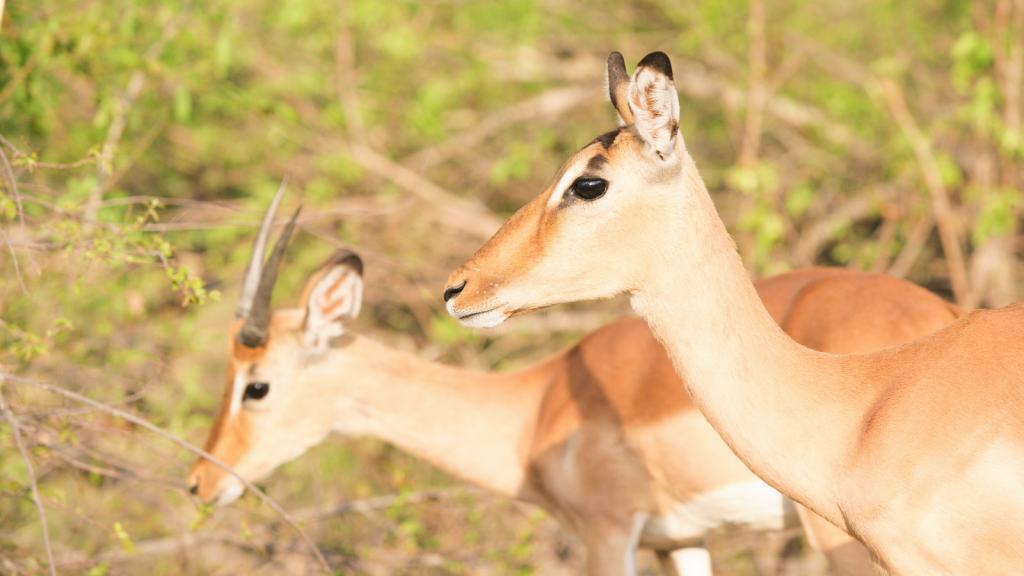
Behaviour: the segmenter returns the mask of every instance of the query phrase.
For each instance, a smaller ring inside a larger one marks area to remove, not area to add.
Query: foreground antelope
[[[618,52],[608,59],[609,92],[621,126],[588,144],[565,163],[546,191],[519,211],[463,266],[451,275],[445,294],[449,312],[468,326],[493,326],[514,315],[565,302],[630,293],[632,305],[666,347],[694,402],[737,455],[770,485],[861,539],[890,574],[1024,574],[1024,306],[1016,304],[997,311],[976,311],[930,336],[870,354],[835,356],[804,348],[780,330],[756,292],[678,131],[679,106],[668,58],[658,51],[643,58],[630,78]],[[808,327],[829,321],[830,309],[824,308]],[[813,346],[817,341],[790,331],[799,341]]]
[[[748,471],[692,405],[663,350],[640,318],[623,319],[593,332],[577,345],[530,368],[509,374],[480,374],[430,362],[382,346],[345,330],[361,308],[361,260],[349,251],[339,252],[309,278],[297,309],[270,311],[271,291],[291,226],[287,227],[264,269],[261,264],[277,198],[266,218],[244,281],[239,321],[230,331],[231,354],[225,400],[205,448],[249,479],[258,479],[323,439],[331,431],[382,438],[455,475],[498,492],[541,505],[586,542],[590,575],[635,574],[633,554],[637,545],[653,548],[669,574],[710,575],[710,561],[701,543],[706,534],[722,530],[774,530],[795,524],[792,505]],[[792,332],[831,350],[871,349],[923,335],[953,320],[957,314],[937,296],[896,278],[826,269],[811,269],[762,281],[757,285],[778,320]],[[810,517],[809,538],[827,552],[836,574],[865,574],[867,552],[844,532]],[[189,474],[189,486],[204,500],[224,504],[240,496],[243,485],[216,465],[200,459]]]

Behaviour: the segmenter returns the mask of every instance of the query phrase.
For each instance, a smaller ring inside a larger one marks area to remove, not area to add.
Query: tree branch
[[[102,403],[63,388],[6,373],[0,373],[0,380],[37,388],[81,402],[140,426],[217,465],[238,479],[247,489],[281,516],[300,536],[328,574],[332,573],[331,567],[314,542],[299,526],[294,518],[278,504],[232,468],[213,455],[165,431],[145,420],[129,413],[106,405]]]
[[[949,200],[949,196],[945,186],[928,137],[923,133],[907,108],[903,93],[891,79],[883,78],[877,82],[889,110],[911,145],[931,197],[932,210],[939,232],[940,240],[947,260],[952,289],[958,305],[969,310],[974,308],[974,299],[970,289],[964,258],[955,226]]]
[[[51,545],[46,516],[40,497],[37,483],[31,461],[22,441],[17,421],[8,406],[3,396],[2,387],[0,387],[0,408],[11,429],[15,441],[25,463],[31,487],[32,495],[40,517],[48,565],[51,576],[56,576],[56,572]],[[5,373],[0,373],[0,377],[6,380],[10,376]]]

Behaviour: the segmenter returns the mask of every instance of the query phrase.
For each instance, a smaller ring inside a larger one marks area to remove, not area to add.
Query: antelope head
[[[298,456],[337,428],[339,412],[331,400],[323,401],[324,367],[345,327],[359,313],[362,291],[362,263],[358,256],[348,250],[340,250],[309,278],[303,291],[298,308],[272,311],[271,296],[281,259],[294,225],[298,210],[286,226],[265,265],[263,259],[271,226],[283,189],[283,184],[263,221],[245,276],[236,321],[229,331],[229,359],[223,404],[210,432],[205,449],[250,481],[260,480],[281,464]],[[191,469],[187,481],[191,492],[207,502],[226,504],[240,496],[245,488],[235,477],[209,460],[200,457]]]
[[[609,56],[607,74],[609,94],[621,126],[586,145],[565,163],[544,192],[518,211],[469,261],[450,275],[444,294],[449,313],[471,328],[495,326],[512,316],[564,302],[609,297],[622,292],[633,292],[644,283],[647,268],[662,258],[685,256],[687,235],[695,242],[698,236],[677,228],[668,214],[687,214],[694,203],[703,201],[700,194],[688,194],[678,188],[680,179],[689,175],[699,180],[679,132],[679,106],[669,59],[659,51],[643,57],[631,77],[627,74],[622,56],[616,52]],[[666,244],[664,238],[680,238],[675,245]]]

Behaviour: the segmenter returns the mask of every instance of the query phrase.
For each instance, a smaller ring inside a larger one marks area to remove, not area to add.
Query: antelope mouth
[[[500,309],[504,306],[500,305],[486,310],[468,311],[459,310],[454,307],[454,301],[450,299],[446,306],[450,315],[457,319],[462,325],[472,328],[488,328],[497,326],[501,324],[507,319],[508,315]]]

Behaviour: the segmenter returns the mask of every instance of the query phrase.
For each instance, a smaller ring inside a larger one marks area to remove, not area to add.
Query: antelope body
[[[794,505],[754,476],[732,453],[690,401],[663,348],[640,318],[622,319],[591,333],[575,346],[529,368],[509,374],[480,374],[426,361],[346,332],[345,327],[358,313],[362,295],[361,263],[353,253],[341,251],[309,278],[298,308],[269,312],[269,293],[244,289],[239,321],[230,331],[231,354],[224,402],[205,448],[246,477],[255,480],[319,442],[331,431],[381,438],[457,476],[506,495],[541,505],[585,541],[590,575],[635,574],[633,554],[637,545],[655,549],[668,574],[710,575],[710,560],[701,543],[710,532],[734,530],[776,530],[796,524]],[[932,331],[957,317],[944,301],[917,287],[889,277],[829,269],[810,269],[761,281],[758,286],[780,323],[830,349],[855,350],[882,346]],[[811,538],[829,557],[836,574],[863,574],[868,562],[866,551],[846,534],[814,517],[804,518]],[[242,485],[218,466],[200,458],[189,475],[189,486],[204,500],[224,504],[241,495]],[[267,268],[274,275],[284,244],[280,241]],[[255,281],[262,275],[256,257],[246,274]],[[262,255],[267,235],[262,231],[254,253]]]
[[[780,330],[751,283],[678,130],[679,108],[668,57],[659,52],[644,57],[630,78],[618,52],[609,57],[609,90],[621,127],[586,146],[566,162],[547,190],[520,210],[466,264],[451,275],[445,295],[449,311],[469,326],[494,326],[510,316],[565,302],[630,293],[632,304],[666,348],[693,401],[736,454],[765,482],[857,537],[874,553],[880,570],[893,574],[1019,574],[1024,572],[1024,306],[1016,304],[997,311],[975,311],[927,337],[872,353],[836,356],[807,349]],[[843,302],[836,309],[820,308],[806,326],[819,331]],[[820,337],[789,329],[797,341],[814,346]],[[877,328],[898,320],[881,317]]]

